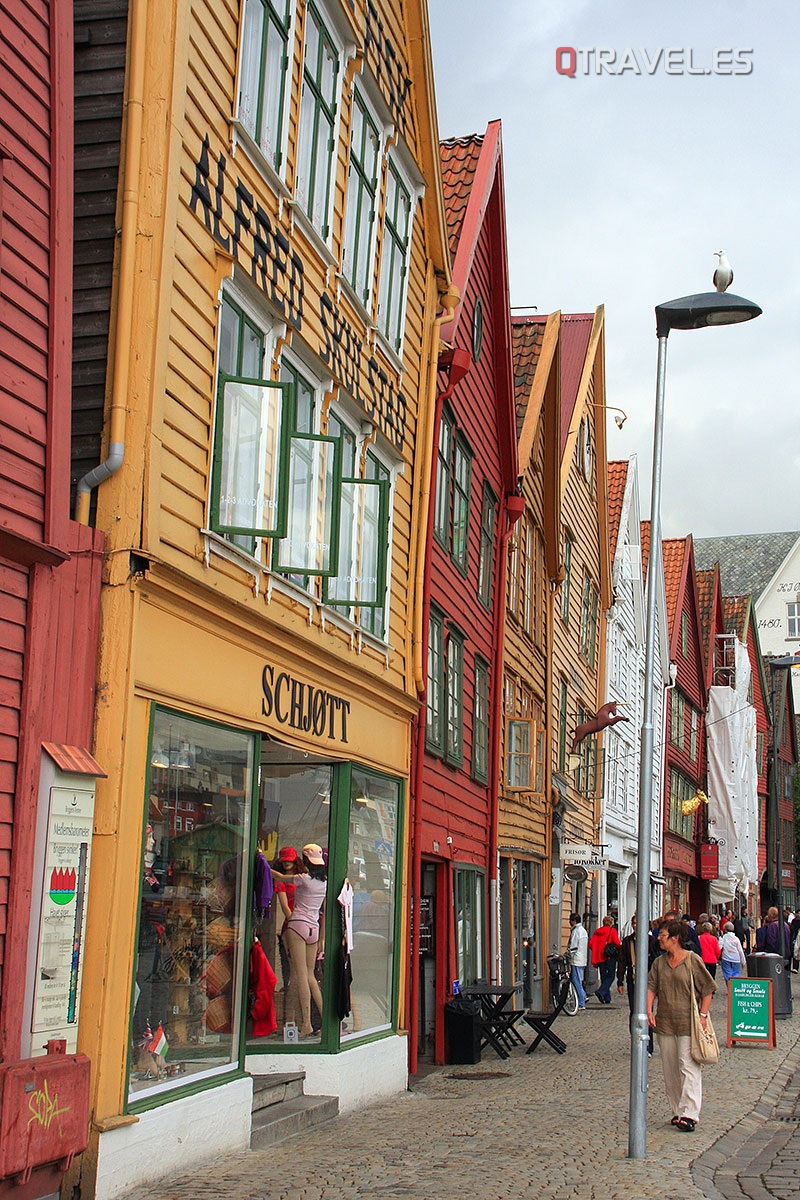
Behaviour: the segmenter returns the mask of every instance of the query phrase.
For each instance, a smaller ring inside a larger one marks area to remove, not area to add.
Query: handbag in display
[[[709,1014],[706,1018],[705,1029],[701,1021],[695,993],[693,980],[691,984],[692,1006],[691,1035],[691,1056],[694,1061],[700,1064],[710,1064],[718,1062],[720,1054],[719,1043]]]

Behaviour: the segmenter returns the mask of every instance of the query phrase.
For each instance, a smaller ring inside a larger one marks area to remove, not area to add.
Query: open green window
[[[389,478],[377,479],[344,478],[341,485],[340,526],[338,565],[335,576],[324,581],[324,603],[373,609],[382,607],[385,599],[386,581],[386,550],[389,502]]]
[[[215,532],[266,538],[285,537],[287,523],[287,503],[281,485],[289,455],[289,432],[292,420],[292,386],[287,384],[219,373],[216,431],[213,460],[211,502],[211,527]]]
[[[282,492],[288,513],[285,533],[275,545],[273,563],[274,570],[295,574],[328,576],[336,574],[338,566],[339,524],[339,497],[342,485],[341,476],[341,438],[303,433],[291,433],[288,439],[286,485]]]

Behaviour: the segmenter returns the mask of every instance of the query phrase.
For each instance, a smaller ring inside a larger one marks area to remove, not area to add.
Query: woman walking
[[[721,954],[721,946],[719,940],[712,931],[712,926],[710,922],[706,921],[699,926],[699,939],[703,961],[711,977],[716,978],[717,967]]]
[[[604,1004],[611,1005],[611,989],[616,974],[617,962],[621,946],[620,939],[611,916],[607,915],[589,939],[589,946],[593,966],[599,970],[601,985],[595,992],[597,999]]]
[[[746,959],[742,945],[734,930],[733,923],[729,921],[724,924],[721,945],[721,952],[720,963],[723,977],[727,986],[728,980],[733,977],[740,977],[742,969],[746,966]]]
[[[682,1132],[693,1132],[699,1118],[702,1100],[701,1068],[691,1057],[692,990],[698,1003],[701,1022],[705,1025],[716,984],[698,956],[686,950],[686,926],[682,921],[673,920],[664,924],[659,932],[659,945],[663,952],[654,962],[648,977],[647,1014],[650,1027],[655,1029],[658,1040],[667,1097],[672,1111],[672,1125]]]

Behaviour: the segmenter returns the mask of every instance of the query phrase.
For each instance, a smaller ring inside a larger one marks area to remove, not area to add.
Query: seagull
[[[714,254],[719,259],[719,264],[713,275],[713,283],[718,293],[724,293],[729,287],[733,281],[734,274],[726,255],[724,251],[719,251]]]

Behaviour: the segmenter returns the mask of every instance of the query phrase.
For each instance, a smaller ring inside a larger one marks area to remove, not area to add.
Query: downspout
[[[437,386],[441,327],[452,320],[459,298],[457,289],[452,284],[441,300],[443,311],[434,319],[431,340],[426,414],[428,419],[425,435],[422,462],[420,466],[421,482],[417,536],[414,595],[413,654],[413,680],[419,698],[425,694],[424,650],[428,639],[422,635],[426,629],[430,604],[430,579],[427,570],[427,551],[432,533],[432,510],[430,502],[432,483],[432,460],[434,441],[438,429],[440,408],[437,399]],[[421,858],[419,849],[422,823],[422,789],[426,724],[424,711],[420,711],[416,718],[412,792],[413,816],[411,846],[412,864],[411,896],[412,916],[411,927],[409,1017],[409,1072],[414,1075],[417,1071],[419,1034],[418,1023],[419,997],[419,919],[421,896]]]
[[[500,732],[502,721],[503,685],[502,673],[505,625],[505,598],[508,542],[518,521],[525,509],[525,499],[520,493],[506,494],[504,508],[506,527],[501,537],[496,573],[493,688],[490,710],[493,716],[489,762],[490,796],[489,864],[489,880],[490,982],[494,984],[500,981],[499,946],[498,836],[499,814]]]
[[[114,354],[109,429],[108,457],[78,480],[75,519],[79,524],[88,525],[92,490],[119,470],[124,459],[127,400],[131,354],[135,259],[139,204],[139,184],[141,167],[145,60],[145,41],[147,6],[143,1],[134,3],[130,34],[130,53],[128,97],[125,105],[127,121],[121,222],[121,243],[117,292],[117,317],[114,335]]]

